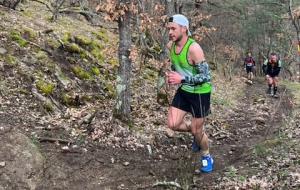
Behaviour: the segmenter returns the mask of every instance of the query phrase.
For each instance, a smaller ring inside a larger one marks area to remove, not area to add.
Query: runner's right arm
[[[268,60],[269,59],[265,60],[263,64],[262,69],[265,75],[267,75],[267,68]]]

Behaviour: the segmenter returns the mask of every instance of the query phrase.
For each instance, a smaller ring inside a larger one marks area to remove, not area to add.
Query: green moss
[[[81,52],[80,48],[77,44],[73,43],[71,43],[67,48],[68,52],[71,53],[80,53]]]
[[[1,10],[0,13],[1,16],[5,16],[6,14],[7,13]]]
[[[168,99],[168,95],[165,93],[158,92],[157,95],[157,102],[163,105],[165,105],[169,103]]]
[[[19,31],[11,29],[10,31],[9,29],[8,36],[11,40],[12,40],[16,41],[21,39],[21,36]]]
[[[28,12],[22,11],[21,10],[21,14],[23,14],[25,16],[30,18],[31,16],[32,18],[32,14]]]
[[[79,66],[74,66],[72,69],[74,74],[80,78],[81,79],[86,79],[91,80],[92,78],[88,72]]]
[[[146,73],[144,75],[143,73],[143,78],[144,78],[152,82],[153,82],[154,77],[152,76],[150,75],[152,74]]]
[[[100,29],[102,30],[96,31],[91,32],[97,36],[97,39],[101,40],[105,42],[108,42],[107,30],[106,32],[106,29],[104,33],[104,29]]]
[[[100,94],[97,94],[92,97],[96,100],[105,100],[105,97],[104,96]]]
[[[75,102],[73,98],[70,98],[67,94],[63,94],[62,96],[62,100],[63,104],[67,105],[68,106],[75,106]]]
[[[26,46],[27,42],[27,41],[23,39],[19,39],[21,40],[18,40],[18,44],[22,47]]]
[[[46,54],[42,51],[40,51],[36,56],[38,60],[41,60],[46,58]]]
[[[61,39],[65,44],[68,44],[70,36],[71,35],[69,31],[67,32],[63,33],[65,34],[61,37]]]
[[[145,104],[141,104],[143,105],[140,107],[145,108],[149,108],[149,105]]]
[[[153,125],[158,126],[163,125],[165,124],[161,121],[153,121]]]
[[[109,73],[107,69],[102,69],[101,68],[100,73],[106,77]],[[105,79],[106,79],[106,78],[105,77]]]
[[[13,35],[9,36],[11,40],[12,40],[16,41],[21,39],[21,36],[19,35]]]
[[[283,144],[283,141],[285,140],[282,139],[276,138],[274,139],[266,140],[262,143],[267,146],[272,146],[270,147],[279,145]]]
[[[156,52],[160,52],[161,49],[159,45],[155,45],[154,48],[154,49]]]
[[[91,40],[83,36],[77,35],[74,37],[77,44],[84,47],[90,44]]]
[[[10,63],[14,63],[16,60],[16,58],[10,55],[7,56],[8,59],[6,60]]]
[[[85,52],[81,51],[81,54],[80,52],[79,56],[84,59],[85,57],[86,59],[86,55]]]
[[[101,55],[101,52],[99,50],[95,49],[91,51],[91,54],[99,60],[104,61],[104,57],[102,53]]]
[[[41,69],[37,69],[35,72],[35,75],[40,78],[42,78],[46,75],[45,74]]]
[[[60,47],[61,44],[57,41],[52,39],[53,38],[50,38],[46,39],[47,46],[48,44],[52,49],[56,49]]]
[[[90,50],[95,50],[95,49],[99,51],[104,49],[104,45],[103,45],[99,42],[96,41],[92,39],[88,45],[89,50],[92,51]]]
[[[106,82],[104,82],[104,85],[105,87],[108,91],[109,92],[108,95],[110,98],[114,98],[115,96],[115,91],[114,87]]]
[[[51,102],[46,101],[48,102],[44,102],[43,106],[46,111],[53,113],[54,111],[54,107]]]
[[[8,36],[11,40],[16,41],[17,41],[20,46],[23,47],[27,44],[26,40],[24,40],[21,36],[19,31],[17,30],[12,30],[14,29],[10,30],[9,31]]]
[[[35,47],[34,45],[33,50],[35,53],[39,53],[41,49],[40,47],[36,46]]]
[[[96,43],[92,38],[91,40],[87,47],[89,49],[87,50],[92,50],[96,48],[95,43]]]
[[[19,90],[20,95],[21,94],[29,94],[29,93],[26,89],[22,88]]]
[[[95,75],[99,75],[100,71],[99,68],[98,68],[94,66],[91,67],[91,72]]]
[[[149,28],[146,28],[145,33],[146,38],[148,39],[151,44],[153,43],[153,39]]]
[[[83,95],[81,98],[82,101],[90,101],[91,100],[90,96],[86,95]]]
[[[139,130],[143,130],[145,128],[138,126],[134,126],[136,125],[129,124],[129,128],[132,130],[139,131]]]
[[[72,64],[76,64],[77,62],[77,60],[73,57],[66,57],[66,60],[70,62]]]
[[[113,59],[108,60],[108,62],[110,65],[114,65],[118,63],[118,60],[115,58],[111,58]]]
[[[35,32],[36,31],[30,28],[23,28],[21,32],[21,33],[23,37],[24,38],[30,41],[34,41],[36,39],[37,35],[37,33]]]
[[[43,93],[47,95],[51,93],[54,87],[54,85],[55,84],[51,83],[44,82],[40,80],[39,79],[36,83],[37,88],[43,92]]]
[[[6,28],[2,25],[0,25],[0,31],[4,31],[5,29]]]
[[[104,85],[107,90],[111,92],[115,90],[114,89],[113,86],[109,84],[106,82],[104,82]]]
[[[21,38],[20,32],[17,30],[11,29],[10,31],[9,29],[8,36],[9,38],[13,40],[17,40]]]
[[[107,34],[108,32],[106,28],[99,28],[99,32],[104,33],[102,34]]]
[[[53,22],[53,17],[47,17],[44,19],[48,22]]]

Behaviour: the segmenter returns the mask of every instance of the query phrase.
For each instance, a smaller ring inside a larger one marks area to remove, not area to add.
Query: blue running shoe
[[[196,141],[195,136],[193,139],[192,146],[191,144],[192,149],[194,152],[198,152],[200,149],[200,147]]]
[[[213,160],[211,155],[206,156],[202,155],[202,165],[200,169],[202,172],[211,172],[213,167]]]

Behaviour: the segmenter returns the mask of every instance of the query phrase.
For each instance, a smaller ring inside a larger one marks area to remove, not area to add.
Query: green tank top
[[[191,43],[195,42],[195,40],[189,37],[186,43],[179,54],[175,54],[175,42],[173,42],[170,53],[171,57],[171,61],[176,71],[177,72],[183,76],[193,76],[197,74],[198,74],[196,69],[195,66],[189,64],[187,59],[187,55],[188,49],[191,44]],[[181,84],[180,87],[181,89],[190,93],[194,93],[201,94],[208,93],[211,91],[211,87],[210,83],[207,82],[200,85],[195,85]]]

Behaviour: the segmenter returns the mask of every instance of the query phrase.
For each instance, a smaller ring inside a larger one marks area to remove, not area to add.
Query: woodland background
[[[0,50],[0,155],[0,189],[271,189],[296,189],[299,185],[299,107],[300,103],[299,94],[300,59],[296,48],[300,39],[300,2],[289,0],[197,0],[193,1],[173,0],[158,1],[150,0],[125,0],[121,1],[83,0],[0,0],[0,35],[1,39]],[[206,129],[212,144],[211,150],[215,158],[214,172],[204,176],[197,171],[199,160],[189,149],[191,138],[188,134],[175,133],[166,129],[166,114],[176,87],[164,85],[164,78],[170,67],[166,45],[168,38],[166,27],[169,16],[182,12],[190,21],[190,30],[203,49],[213,76],[212,84],[216,90],[212,93],[212,113],[207,119]],[[277,102],[265,95],[266,83],[260,67],[270,52],[276,52],[282,61],[279,90],[280,97]],[[254,86],[244,84],[243,58],[249,50],[257,61]]]

